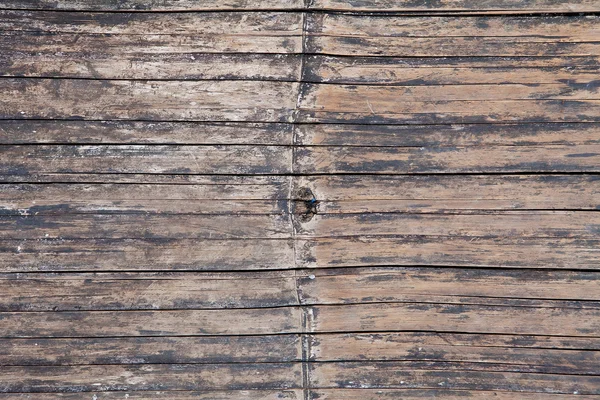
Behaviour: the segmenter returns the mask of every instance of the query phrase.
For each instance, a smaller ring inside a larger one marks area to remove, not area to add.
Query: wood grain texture
[[[299,241],[297,245],[297,255],[298,263],[307,267],[383,266],[398,265],[410,266],[415,265],[476,267],[484,266],[494,268],[506,267],[517,268],[568,269],[584,269],[597,270],[599,265],[597,248],[600,244],[599,240],[554,238],[504,237],[500,238],[451,236],[417,236],[370,236],[351,238],[342,237],[314,239]]]
[[[439,389],[379,389],[326,389],[312,390],[311,395],[320,399],[327,400],[362,400],[389,399],[400,398],[409,400],[424,399],[433,397],[448,400],[462,400],[469,397],[478,399],[511,400],[515,398],[515,392],[495,391],[469,390]],[[575,394],[535,393],[527,393],[522,391],[518,393],[518,398],[524,400],[575,400],[582,399],[589,400],[593,399],[596,395]]]
[[[122,399],[126,396],[131,399],[146,400],[150,399],[155,400],[188,400],[192,399],[197,400],[279,400],[283,399],[294,400],[299,400],[303,398],[303,391],[299,389],[291,389],[289,390],[230,390],[226,391],[222,390],[198,391],[148,391],[134,392],[130,391],[126,392],[121,391],[113,392],[101,392],[97,391],[93,394],[99,399],[110,400]],[[26,399],[53,400],[72,400],[81,398],[81,393],[45,393],[37,392],[33,394],[29,393],[0,393],[0,399],[5,400],[22,400]]]
[[[564,394],[576,394],[598,395],[598,376],[575,375],[571,376],[534,373],[473,371],[465,372],[461,365],[433,368],[425,363],[404,363],[396,362],[382,363],[365,363],[330,363],[313,365],[311,373],[315,387],[334,388],[386,388],[439,389],[441,388],[463,390],[503,391],[522,392],[540,392]]]
[[[103,338],[63,339],[0,339],[0,364],[4,366],[83,365],[163,364],[194,364],[292,362],[301,360],[301,343],[299,335],[271,335],[265,336],[173,337]]]
[[[444,212],[466,210],[566,209],[595,210],[600,206],[600,179],[594,176],[552,175],[496,175],[492,176],[476,175],[451,175],[447,176],[433,175],[413,176],[331,175],[327,176],[301,177],[294,183],[299,187],[308,187],[319,201],[317,208],[319,214],[340,213],[405,212],[415,213],[428,212]]]
[[[418,2],[403,0],[371,1],[316,0],[308,4],[301,1],[293,0],[245,1],[236,0],[220,1],[211,0],[200,3],[193,1],[175,1],[135,0],[119,1],[111,0],[93,1],[87,0],[67,1],[63,0],[57,1],[10,0],[4,3],[2,8],[19,9],[79,10],[144,11],[186,11],[235,10],[302,9],[308,5],[309,9],[321,9],[347,11],[414,11],[453,12],[462,11],[510,13],[525,12],[523,13],[540,12],[548,13],[557,12],[592,12],[600,10],[600,6],[596,0],[564,1],[537,0],[519,1],[507,0],[497,1],[492,4],[478,2],[473,0],[424,2]]]
[[[78,274],[51,274],[47,273],[18,275],[10,274],[0,275],[0,286],[7,297],[0,304],[1,311],[57,311],[102,310],[214,309],[229,308],[256,308],[290,306],[298,304],[294,271],[266,271],[243,273],[160,273]]]
[[[0,172],[7,174],[32,175],[57,172],[62,173],[114,173],[209,174],[215,170],[223,174],[281,174],[291,172],[292,151],[290,147],[280,146],[255,146],[171,145],[97,145],[41,145],[37,146],[7,145],[0,149],[3,162],[0,165]]]
[[[19,392],[72,391],[83,392],[140,390],[144,391],[181,390],[235,390],[272,389],[279,390],[301,386],[301,371],[300,364],[288,363],[271,364],[262,362],[261,364],[218,364],[206,365],[190,364],[168,365],[160,364],[141,366],[114,366],[7,367],[3,368],[3,392]]]
[[[310,55],[305,59],[304,79],[311,82],[320,82],[359,85],[406,85],[410,86],[425,85],[496,84],[556,84],[569,82],[573,84],[588,84],[596,80],[598,75],[598,58],[594,56],[568,57],[536,57],[532,56],[506,57],[416,57],[359,57]]]
[[[44,238],[39,240],[0,240],[0,271],[5,272],[97,271],[209,271],[292,269],[295,264],[293,239],[247,239],[242,240],[224,239],[151,239],[147,238],[135,239],[55,239]]]
[[[0,90],[6,100],[0,102],[0,119],[98,119],[174,121],[230,121],[285,122],[289,120],[296,103],[298,84],[285,82],[231,81],[152,81],[122,81],[47,79],[14,79],[0,79]]]

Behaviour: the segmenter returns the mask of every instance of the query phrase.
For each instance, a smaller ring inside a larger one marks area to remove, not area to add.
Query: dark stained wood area
[[[600,395],[600,0],[1,0],[0,5],[0,400],[597,400]]]

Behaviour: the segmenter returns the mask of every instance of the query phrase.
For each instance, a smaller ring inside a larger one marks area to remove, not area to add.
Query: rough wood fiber
[[[597,1],[404,1],[216,1],[10,0],[0,4],[0,248],[0,400],[142,399],[147,400],[362,400],[405,399],[590,400],[600,395],[600,311],[599,130],[598,92],[600,5]]]

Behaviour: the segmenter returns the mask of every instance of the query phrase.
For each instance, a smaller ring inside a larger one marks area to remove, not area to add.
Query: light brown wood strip
[[[278,308],[201,310],[140,311],[115,312],[111,311],[79,312],[29,312],[1,313],[0,316],[4,322],[0,330],[0,337],[6,338],[65,337],[113,337],[136,336],[171,336],[258,335],[292,333],[299,333],[303,331],[301,323],[301,309],[290,307]]]
[[[496,238],[474,237],[407,236],[385,237],[371,237],[315,239],[299,241],[297,245],[297,255],[298,263],[307,267],[378,266],[401,265],[407,266],[418,265],[477,267],[482,266],[496,268],[502,267],[556,269],[584,269],[597,270],[600,263],[598,251],[600,241],[557,238],[542,238],[510,237]]]
[[[296,105],[298,87],[297,83],[278,82],[238,81],[120,81],[49,79],[15,79],[0,79],[0,91],[6,100],[0,103],[0,119],[90,119],[94,120],[109,119],[127,120],[228,121],[271,122],[288,122]]]
[[[395,85],[407,85],[412,86],[423,85],[500,84],[555,84],[568,82],[584,86],[598,79],[598,57],[478,57],[422,58],[354,57],[335,57],[315,55],[306,57],[304,79],[313,82],[322,82],[342,84]]]
[[[363,360],[384,361],[406,361],[463,362],[489,364],[504,364],[524,369],[536,367],[557,373],[582,374],[595,374],[599,360],[597,351],[598,340],[587,338],[542,337],[536,336],[468,335],[437,333],[380,333],[376,334],[328,334],[312,335],[310,341],[311,361],[359,361]],[[569,349],[569,344],[575,348]],[[563,342],[568,346],[562,347]]]
[[[518,270],[463,269],[414,267],[410,268],[390,267],[374,268],[361,268],[305,271],[298,281],[298,290],[303,304],[342,304],[392,302],[432,302],[436,301],[453,303],[470,302],[476,303],[489,300],[498,304],[518,304],[522,299],[541,300],[538,304],[543,305],[543,300],[560,299],[574,302],[573,307],[586,307],[585,300],[596,301],[600,300],[600,277],[594,272]],[[525,301],[527,305],[533,302]]]
[[[226,145],[291,145],[292,131],[292,125],[288,124],[240,123],[221,123],[114,121],[59,121],[1,120],[0,125],[0,144],[137,144]],[[144,177],[138,176],[135,181],[140,181]]]
[[[183,364],[176,365],[160,364],[141,366],[80,366],[58,367],[3,367],[3,392],[38,392],[51,391],[74,392],[117,391],[121,392],[128,390],[154,391],[187,390],[225,390],[232,389],[239,390],[266,389],[281,390],[300,387],[301,383],[301,369],[299,363],[282,363],[276,364],[261,363],[257,364],[215,364],[211,365]]]
[[[303,223],[298,233],[300,237],[343,237],[377,235],[407,235],[462,237],[477,237],[560,238],[600,239],[600,217],[597,213],[556,211],[515,211],[513,212],[495,212],[476,214],[341,214],[315,215],[310,221]]]
[[[105,400],[122,400],[126,395],[129,399],[136,400],[224,400],[279,400],[283,399],[292,400],[299,400],[303,399],[303,391],[299,389],[290,389],[288,390],[237,390],[225,391],[221,390],[201,391],[149,391],[135,392],[129,391],[125,392],[121,391],[113,392],[97,392],[93,393],[100,399]],[[23,400],[27,399],[50,400],[72,400],[81,398],[81,393],[41,393],[37,392],[33,394],[29,393],[0,393],[0,400]]]
[[[596,376],[537,374],[533,373],[476,371],[468,372],[452,369],[449,364],[447,368],[431,369],[425,365],[420,368],[416,365],[408,365],[401,363],[376,363],[366,362],[364,363],[337,363],[315,364],[311,365],[311,376],[313,380],[313,387],[320,388],[384,388],[441,389],[475,390],[494,391],[531,392],[568,394],[598,395],[600,378]]]
[[[143,239],[251,239],[255,238],[278,239],[291,238],[292,226],[288,215],[141,215],[137,214],[113,215],[92,214],[94,215],[65,215],[58,218],[51,216],[0,216],[0,239],[100,239],[104,238]]]
[[[65,239],[49,240],[45,238],[40,240],[0,240],[0,272],[99,271],[201,271],[254,270],[292,269],[295,265],[293,240],[261,239],[228,240],[218,239],[123,239],[112,240],[100,239]]]
[[[441,176],[436,175],[408,176],[331,175],[327,176],[301,177],[294,182],[299,188],[308,187],[318,201],[317,212],[322,214],[337,213],[406,212],[414,213],[468,210],[561,209],[597,210],[600,206],[600,179],[594,176],[556,175],[526,175],[510,176],[455,175]]]
[[[232,178],[230,185],[226,181],[195,185],[119,184],[0,184],[0,215],[26,215],[84,213],[150,213],[173,214],[282,214],[287,213],[289,193],[289,178],[270,179],[271,181],[246,179],[245,183],[239,179]]]
[[[466,11],[472,11],[477,13],[487,11],[493,11],[501,13],[520,12],[575,12],[598,11],[600,5],[597,0],[588,0],[572,2],[568,1],[531,0],[523,1],[503,0],[490,3],[483,3],[479,1],[465,0],[457,1],[453,0],[431,1],[417,2],[405,0],[369,0],[348,2],[343,0],[316,0],[311,4],[311,8],[320,8],[344,11],[383,11],[387,12],[396,11],[445,11],[449,12]]]
[[[514,307],[415,303],[413,304],[369,304],[334,306],[316,306],[312,308],[312,317],[310,321],[311,332],[371,332],[394,331],[417,331],[515,334],[524,335],[548,335],[597,337],[600,311],[589,309],[529,307]]]
[[[514,392],[469,390],[439,389],[378,389],[325,389],[311,390],[311,395],[323,400],[378,400],[382,398],[400,398],[408,400],[420,400],[424,398],[437,398],[447,400],[463,400],[470,397],[485,400],[493,399],[496,400],[512,400],[516,397]],[[541,393],[532,393],[518,392],[518,398],[522,400],[591,400],[597,395],[571,394]]]
[[[163,273],[61,274],[39,273],[19,275],[11,274],[0,275],[0,290],[4,295],[0,302],[0,311],[66,311],[89,310],[136,310],[181,309],[260,308],[297,305],[296,282],[294,271],[262,271],[245,273]]]
[[[285,146],[238,146],[234,145],[224,146],[154,145],[40,145],[36,146],[8,145],[0,147],[1,156],[0,171],[6,174],[34,175],[57,172],[64,173],[99,173],[210,174],[216,172],[220,174],[282,174],[291,172],[292,148]]]
[[[12,9],[60,10],[68,10],[85,11],[89,10],[100,11],[132,11],[136,12],[187,11],[235,10],[260,10],[281,9],[286,10],[303,8],[304,2],[300,0],[255,0],[251,1],[241,0],[214,0],[199,2],[192,0],[127,0],[123,1],[107,0],[70,0],[66,1],[42,0],[11,0],[3,3],[1,8]]]
[[[441,148],[450,147],[491,146],[509,146],[590,145],[600,144],[600,125],[593,123],[489,123],[483,124],[421,125],[382,125],[318,124],[302,125],[297,128],[297,141],[299,145],[346,146],[356,146],[367,147],[371,146],[426,147]]]
[[[271,362],[292,362],[301,360],[301,343],[299,335],[271,335],[269,336],[225,336],[203,337],[183,337],[94,338],[72,339],[0,339],[0,364],[5,366],[78,365],[157,364],[195,364]]]
[[[515,173],[562,172],[583,172],[596,173],[600,172],[600,144],[586,144],[582,145],[534,145],[512,146],[483,146],[461,147],[447,146],[435,147],[431,146],[415,147],[362,147],[356,146],[300,147],[296,153],[297,166],[296,171],[307,174],[330,174],[353,173],[389,174],[455,173]]]

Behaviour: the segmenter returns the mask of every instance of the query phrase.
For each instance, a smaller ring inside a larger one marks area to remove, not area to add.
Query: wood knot
[[[294,194],[293,205],[294,203],[293,214],[297,217],[300,222],[307,222],[311,220],[318,212],[318,208],[319,202],[315,197],[312,191],[308,187],[304,187],[298,189]]]

